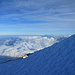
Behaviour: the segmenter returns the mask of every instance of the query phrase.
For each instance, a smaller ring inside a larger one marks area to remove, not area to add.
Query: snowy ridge
[[[50,47],[44,49],[36,52],[31,55],[25,59],[21,60],[23,59],[18,59],[20,60],[10,62],[0,65],[0,75],[75,75],[75,35],[72,36],[60,42],[55,44]]]

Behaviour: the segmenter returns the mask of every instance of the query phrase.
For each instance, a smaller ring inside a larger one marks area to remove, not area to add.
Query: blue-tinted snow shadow
[[[0,64],[12,61],[18,59],[19,59],[19,57],[15,57],[5,56],[0,55]]]

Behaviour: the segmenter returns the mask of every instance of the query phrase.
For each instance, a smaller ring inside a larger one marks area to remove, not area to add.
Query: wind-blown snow
[[[75,35],[72,36],[60,42],[55,44],[50,47],[44,49],[36,52],[31,55],[25,59],[21,59],[10,62],[3,64],[0,65],[0,75],[75,75]]]

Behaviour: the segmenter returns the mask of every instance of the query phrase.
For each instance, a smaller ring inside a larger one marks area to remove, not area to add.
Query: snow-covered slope
[[[75,75],[75,35],[72,36],[60,42],[55,44],[50,47],[44,49],[36,52],[31,55],[25,59],[21,59],[6,63],[0,65],[0,75]]]

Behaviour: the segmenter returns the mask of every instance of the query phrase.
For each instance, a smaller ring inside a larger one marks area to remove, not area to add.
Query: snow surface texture
[[[44,49],[36,52],[31,55],[25,59],[21,59],[13,61],[6,63],[0,65],[0,75],[75,75],[75,35],[72,36],[60,42],[55,44],[50,47]]]

